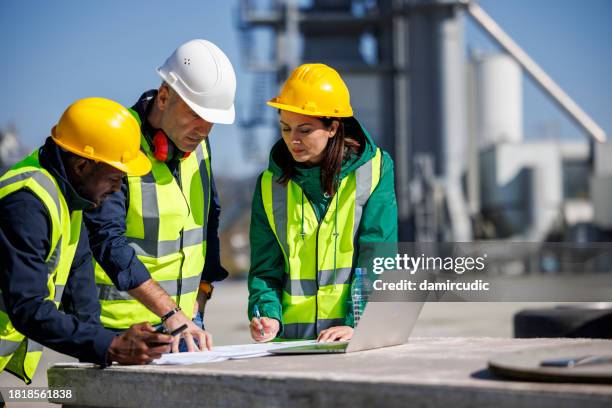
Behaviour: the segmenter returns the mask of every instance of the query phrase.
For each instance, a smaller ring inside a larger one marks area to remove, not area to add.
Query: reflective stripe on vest
[[[135,300],[125,291],[120,291],[113,285],[108,285],[101,284],[97,285],[99,300]],[[193,277],[186,278],[182,280],[182,293],[188,293],[199,290],[198,289],[200,281],[200,276],[191,276]],[[179,287],[176,280],[169,281],[164,281],[158,282],[161,288],[165,290],[169,295],[174,297],[178,296]]]
[[[343,179],[320,222],[317,218],[313,208],[298,184],[291,181],[284,185],[274,181],[271,171],[265,171],[261,179],[262,199],[269,224],[282,250],[285,262],[285,278],[281,303],[283,312],[283,332],[281,337],[288,339],[302,339],[315,338],[321,331],[330,327],[344,324],[354,261],[356,257],[355,250],[363,209],[379,181],[382,158],[381,150],[377,149],[375,156]]]
[[[206,234],[211,192],[209,151],[206,142],[201,143],[191,155],[181,160],[179,166],[180,186],[166,164],[154,158],[144,135],[141,140],[141,147],[152,163],[152,172],[142,177],[128,176],[129,206],[127,210],[125,235],[129,246],[133,248],[138,258],[144,265],[151,275],[188,315],[194,308],[200,279],[206,255]],[[135,323],[148,321],[154,325],[160,323],[160,318],[127,293],[117,290],[100,265],[95,263],[96,280],[101,308],[101,321],[104,326],[115,329],[125,329]],[[137,114],[132,112],[139,121]]]
[[[0,199],[19,190],[27,190],[34,194],[45,206],[49,215],[51,231],[51,248],[45,259],[48,271],[48,279],[47,283],[48,293],[45,299],[54,301],[56,307],[59,305],[78,244],[82,219],[82,211],[75,211],[70,213],[65,200],[54,178],[40,166],[38,159],[38,152],[34,152],[9,170],[5,175],[0,178]],[[1,293],[0,294],[0,370],[10,371],[29,384],[30,383],[42,354],[42,346],[18,332],[11,323],[6,310]]]

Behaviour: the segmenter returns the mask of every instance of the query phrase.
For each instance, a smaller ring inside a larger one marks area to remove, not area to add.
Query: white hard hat
[[[176,91],[192,110],[202,118],[211,123],[232,124],[235,117],[234,101],[236,86],[236,79],[234,70],[231,63],[225,54],[214,44],[208,41],[200,39],[195,39],[180,45],[157,71],[163,80]]]

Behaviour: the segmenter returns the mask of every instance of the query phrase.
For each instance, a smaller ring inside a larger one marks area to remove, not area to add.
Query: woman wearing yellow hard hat
[[[394,187],[393,163],[388,154],[377,147],[368,133],[353,116],[349,92],[339,73],[325,64],[304,64],[294,70],[283,86],[279,95],[267,103],[279,111],[279,121],[282,138],[271,149],[268,169],[259,177],[253,198],[250,236],[251,252],[251,266],[249,274],[249,312],[251,335],[255,341],[267,341],[277,338],[290,339],[349,340],[354,332],[350,290],[355,274],[355,265],[364,265],[360,248],[369,243],[397,242],[397,209]]]

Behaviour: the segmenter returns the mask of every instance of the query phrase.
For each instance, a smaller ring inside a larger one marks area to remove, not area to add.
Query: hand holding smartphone
[[[160,333],[169,334],[174,337],[176,336],[188,328],[187,324],[183,324],[183,325],[172,331],[173,332],[168,333],[164,325],[160,325],[160,327],[156,329],[155,333]]]
[[[183,324],[183,325],[172,331],[173,332],[168,333],[165,327],[166,326],[160,325],[155,331],[155,333],[159,333],[168,334],[174,337],[175,337],[184,331],[188,328],[187,324]],[[173,342],[168,343],[164,343],[154,342],[149,344],[150,347],[165,346],[173,344],[171,343]]]

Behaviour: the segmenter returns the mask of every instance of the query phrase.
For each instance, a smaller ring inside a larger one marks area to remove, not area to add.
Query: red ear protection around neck
[[[175,155],[175,150],[179,150],[174,147],[174,145],[168,139],[168,137],[163,130],[159,129],[156,132],[153,138],[152,143],[153,156],[158,160],[164,162],[170,161]],[[190,152],[183,153],[181,159],[187,158],[190,154]]]

